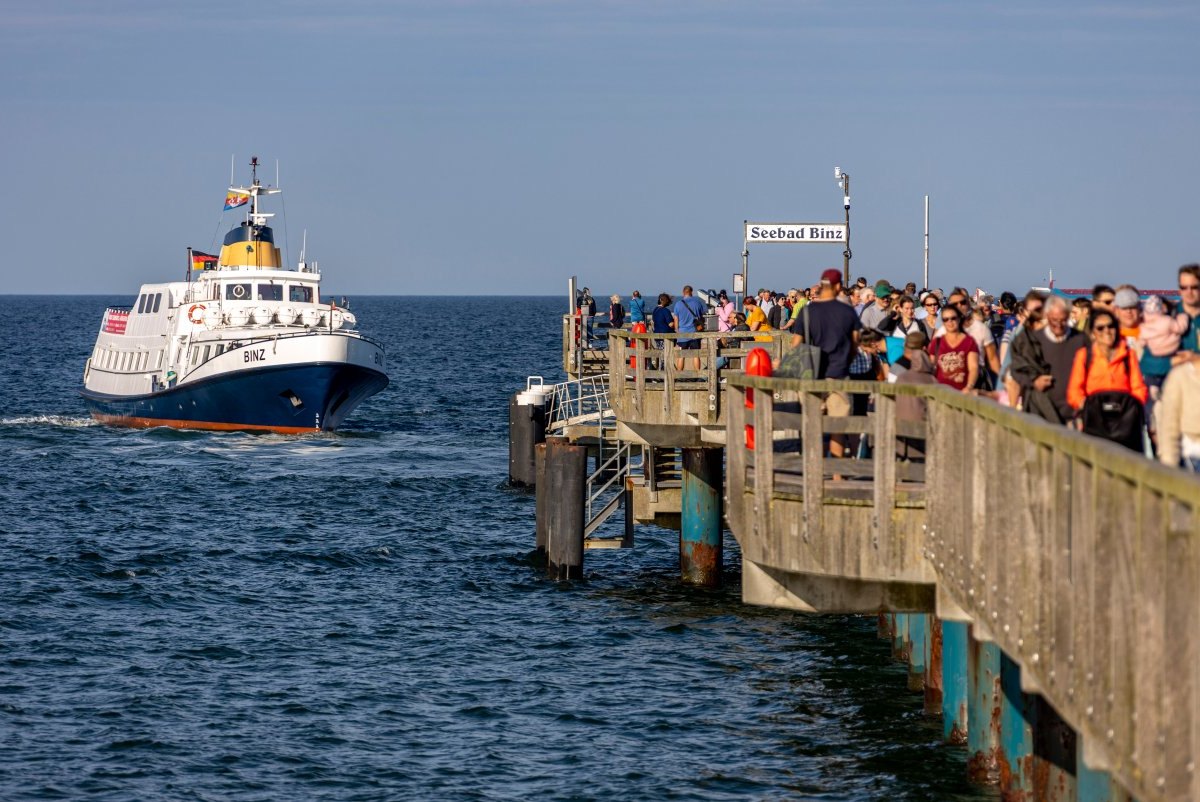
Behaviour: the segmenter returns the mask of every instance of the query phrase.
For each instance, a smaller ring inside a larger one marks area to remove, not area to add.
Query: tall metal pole
[[[748,247],[744,241],[744,248],[742,254],[742,293],[743,297],[748,296]],[[741,309],[742,298],[737,299],[738,309]]]
[[[924,221],[924,260],[923,289],[929,290],[929,196],[925,194],[924,203],[925,216]]]
[[[835,175],[843,189],[844,195],[845,224],[846,228],[846,241],[843,255],[844,259],[843,270],[843,286],[850,287],[850,262],[852,255],[850,244],[850,177],[848,173],[842,172],[839,168],[835,168]]]

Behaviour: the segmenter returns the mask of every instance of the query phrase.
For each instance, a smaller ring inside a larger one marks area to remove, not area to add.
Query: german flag
[[[191,254],[193,270],[202,270],[215,269],[217,265],[218,260],[217,256],[198,251],[193,250]]]

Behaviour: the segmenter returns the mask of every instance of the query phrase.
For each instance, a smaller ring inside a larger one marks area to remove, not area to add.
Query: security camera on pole
[[[843,190],[845,217],[845,244],[843,254],[844,259],[843,272],[843,286],[850,286],[850,261],[852,254],[850,246],[850,175],[842,171],[840,167],[835,166],[834,174],[839,186]]]
[[[748,275],[749,244],[842,244],[844,248],[844,285],[849,286],[849,262],[851,255],[849,244],[849,175],[835,167],[835,175],[845,192],[845,223],[779,222],[761,222],[743,221],[742,272],[733,276],[735,289],[740,285],[749,293]]]

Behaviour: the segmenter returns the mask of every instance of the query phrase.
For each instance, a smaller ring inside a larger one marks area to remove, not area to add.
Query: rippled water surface
[[[639,527],[636,550],[589,554],[586,581],[567,585],[545,581],[527,559],[533,540],[533,497],[502,488],[507,469],[507,398],[533,372],[557,380],[559,299],[352,298],[362,329],[387,344],[392,385],[362,406],[338,434],[293,437],[107,428],[90,424],[77,392],[103,308],[129,298],[0,296],[0,315],[10,323],[0,358],[0,541],[0,799],[875,799],[969,799],[981,795],[964,782],[964,753],[939,745],[940,723],[927,718],[869,619],[809,616],[741,606],[736,545],[728,536],[726,590],[703,592],[678,585],[675,532]]]

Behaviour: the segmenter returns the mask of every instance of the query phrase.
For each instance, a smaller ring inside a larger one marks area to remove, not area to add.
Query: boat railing
[[[194,364],[186,371],[185,375],[190,374],[217,357],[232,350],[259,343],[274,342],[281,340],[320,335],[328,335],[332,334],[351,337],[365,341],[385,351],[387,350],[382,343],[355,330],[332,330],[314,328],[303,331],[280,333],[261,336],[238,337],[228,342],[226,349],[219,353],[212,353],[208,358]],[[211,341],[200,343],[190,338],[185,347],[190,350],[192,346],[215,344],[219,343],[226,344],[225,340]]]

